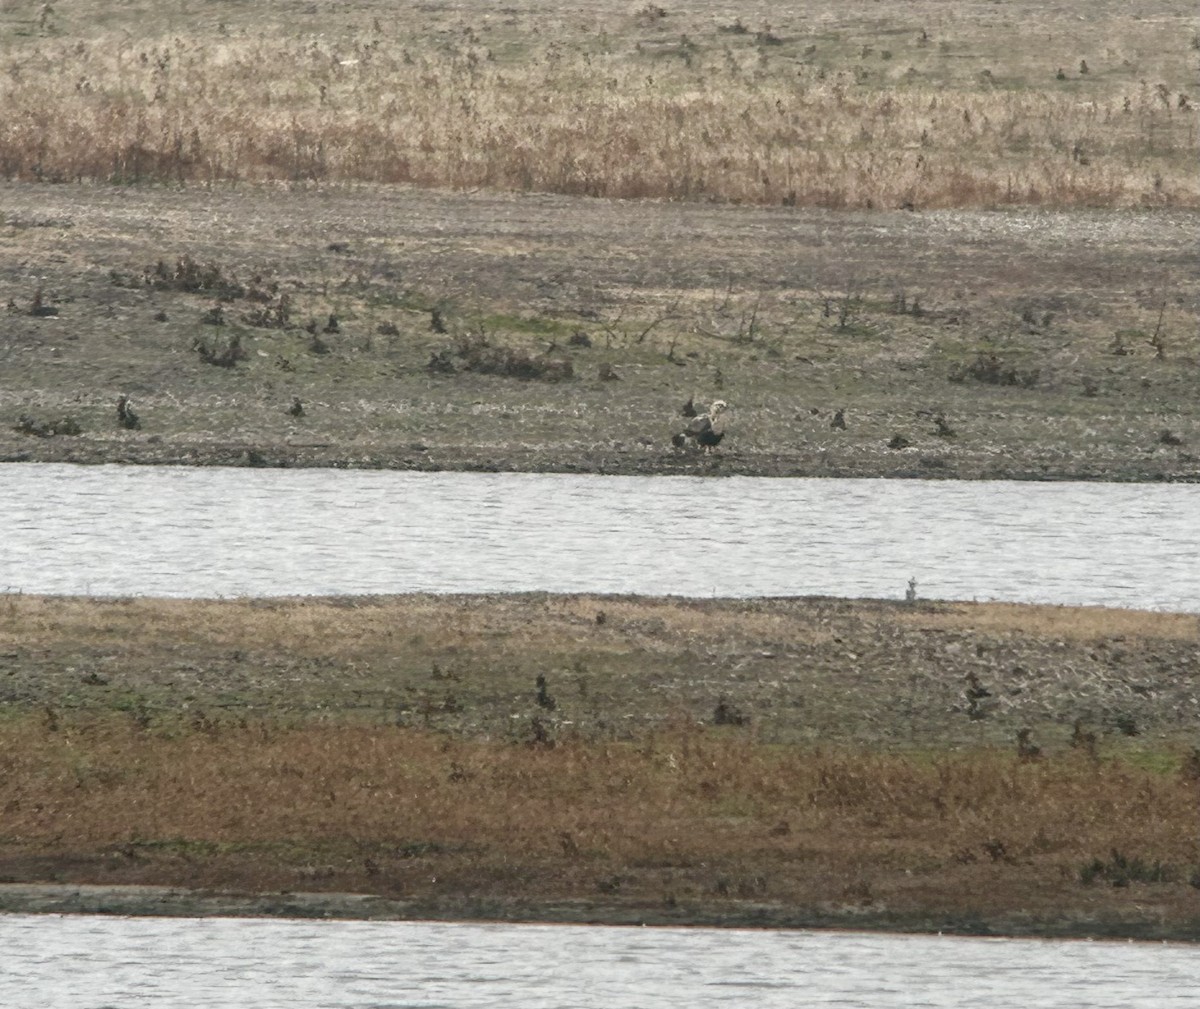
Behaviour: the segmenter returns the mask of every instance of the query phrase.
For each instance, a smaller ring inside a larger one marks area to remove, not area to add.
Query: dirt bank
[[[305,919],[388,921],[471,921],[562,924],[787,929],[824,929],[1036,938],[1119,939],[1189,942],[1200,941],[1200,922],[1171,926],[1157,919],[1152,909],[1140,909],[1127,916],[1078,919],[1019,916],[984,919],[952,915],[896,914],[853,908],[807,908],[748,903],[732,906],[642,907],[592,901],[398,900],[375,895],[305,892],[265,894],[228,893],[139,886],[0,884],[0,913],[23,914],[33,913],[181,917],[263,917]]]

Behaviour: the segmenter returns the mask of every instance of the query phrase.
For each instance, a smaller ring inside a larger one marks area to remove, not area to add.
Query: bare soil
[[[118,188],[10,184],[0,190],[0,298],[9,305],[0,351],[0,460],[656,473],[1191,481],[1197,477],[1200,278],[1194,239],[1198,217],[1190,211],[845,212],[357,187]],[[725,441],[711,454],[671,445],[688,399],[702,409],[717,397],[729,403]],[[128,395],[141,426],[126,429],[114,408],[118,394]]]

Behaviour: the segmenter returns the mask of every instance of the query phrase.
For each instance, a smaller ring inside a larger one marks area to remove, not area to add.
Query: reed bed
[[[704,200],[842,208],[1038,206],[1197,206],[1200,186],[1195,177],[1196,108],[1186,90],[1185,41],[1161,26],[1163,53],[1148,70],[1125,43],[1090,41],[1091,69],[1068,48],[1054,54],[1072,71],[1059,80],[1053,65],[1031,66],[1026,52],[993,58],[998,28],[984,45],[961,25],[930,35],[922,12],[886,22],[871,35],[819,31],[810,24],[788,34],[735,20],[660,18],[650,8],[610,15],[594,28],[535,20],[502,28],[481,14],[431,26],[386,26],[363,16],[324,32],[246,25],[155,36],[143,30],[107,36],[51,27],[8,49],[0,93],[7,115],[0,131],[0,171],[7,179],[192,184],[277,180],[293,183],[372,183],[550,192],[599,197]],[[1153,27],[1139,29],[1143,46],[1153,45]]]

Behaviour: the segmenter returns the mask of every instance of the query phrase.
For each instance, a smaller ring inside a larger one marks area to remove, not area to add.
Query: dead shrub
[[[82,434],[82,427],[74,418],[64,417],[46,422],[39,421],[33,416],[22,414],[13,429],[22,434],[45,438],[57,436],[77,436]]]
[[[952,370],[949,376],[950,380],[961,383],[969,379],[983,384],[1029,388],[1036,386],[1040,378],[1040,369],[1029,369],[1023,370],[1006,363],[997,354],[981,352],[974,361],[963,367]]]
[[[542,354],[535,355],[525,350],[491,343],[485,335],[473,334],[460,340],[454,351],[458,359],[458,370],[490,375],[496,375],[530,381],[559,382],[573,378],[573,366],[569,360]],[[448,359],[445,352],[434,356],[429,365],[430,370],[445,370],[444,364]]]
[[[226,302],[246,297],[248,289],[233,278],[226,275],[217,264],[200,264],[187,255],[179,257],[172,266],[161,260],[153,267],[146,267],[143,273],[143,283],[156,290],[204,294]]]
[[[203,362],[217,367],[232,368],[239,362],[248,359],[248,354],[241,345],[241,335],[235,333],[224,346],[219,346],[200,339],[194,340],[193,347]]]

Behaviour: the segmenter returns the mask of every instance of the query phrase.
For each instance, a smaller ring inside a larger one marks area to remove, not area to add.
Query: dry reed
[[[0,173],[10,179],[136,183],[207,183],[272,180],[329,183],[369,182],[437,187],[533,190],[603,197],[708,200],[834,207],[885,207],[1198,205],[1196,109],[1174,76],[1184,63],[1164,56],[1158,80],[1112,50],[1102,69],[1064,84],[1020,53],[946,79],[948,57],[975,48],[966,37],[930,51],[917,40],[897,60],[866,44],[855,58],[840,37],[792,35],[773,48],[702,22],[676,36],[631,20],[611,20],[600,33],[546,30],[517,43],[462,22],[429,35],[390,33],[376,22],[326,37],[287,31],[269,38],[257,33],[46,37],[11,48],[0,88],[7,119],[0,133]]]

